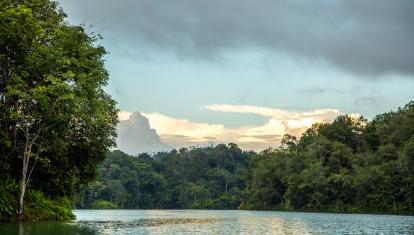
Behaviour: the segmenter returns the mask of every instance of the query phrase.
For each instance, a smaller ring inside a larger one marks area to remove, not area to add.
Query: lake
[[[414,216],[375,215],[363,214],[342,214],[287,212],[263,211],[221,210],[74,210],[78,220],[69,223],[47,222],[38,223],[0,224],[0,234],[37,234],[41,235],[58,234],[186,234],[414,234]]]

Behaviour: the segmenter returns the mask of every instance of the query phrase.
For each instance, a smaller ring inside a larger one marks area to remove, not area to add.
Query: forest
[[[160,152],[153,155],[144,154],[130,156],[117,150],[109,153],[99,168],[99,180],[81,187],[76,203],[77,208],[123,208],[214,209],[284,210],[305,211],[390,213],[401,214],[412,214],[414,210],[414,101],[397,110],[378,115],[369,121],[361,117],[357,118],[347,115],[338,116],[332,123],[316,123],[298,138],[290,135],[284,136],[278,148],[265,150],[259,153],[242,151],[236,144],[220,144],[216,146],[185,148],[168,152]]]

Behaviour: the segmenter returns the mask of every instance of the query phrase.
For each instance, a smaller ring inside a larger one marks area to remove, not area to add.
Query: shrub
[[[31,221],[52,220],[56,221],[76,219],[71,209],[71,205],[69,201],[65,199],[53,200],[45,196],[42,192],[35,190],[28,190],[25,198],[24,219]],[[8,179],[4,180],[0,180],[0,221],[16,221],[18,214],[18,209],[19,205],[18,201],[19,195],[19,186],[15,181]]]
[[[63,199],[57,200],[53,200],[45,196],[42,192],[34,190],[29,190],[27,196],[28,202],[25,208],[25,216],[27,220],[34,221],[50,220],[59,221],[72,220],[76,218],[72,212],[70,204],[68,200]]]
[[[17,197],[18,191],[18,186],[14,181],[6,179],[7,180],[4,180],[0,181],[0,221],[14,221],[17,217],[18,209],[17,211],[18,205]]]
[[[103,200],[98,200],[92,203],[92,208],[95,209],[115,209],[118,207],[115,204],[109,201]]]

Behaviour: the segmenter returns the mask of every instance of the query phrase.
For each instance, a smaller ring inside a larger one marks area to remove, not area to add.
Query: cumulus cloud
[[[221,124],[213,124],[191,121],[187,119],[183,119],[171,117],[158,113],[146,113],[142,114],[149,120],[149,125],[156,130],[162,141],[167,144],[174,147],[199,146],[222,143],[237,143],[242,149],[259,151],[271,147],[276,147],[279,143],[284,134],[288,133],[297,136],[299,136],[314,123],[331,121],[342,112],[335,109],[319,109],[302,112],[298,111],[290,111],[272,108],[255,106],[239,105],[214,104],[203,107],[203,109],[219,112],[244,113],[255,114],[269,118],[266,122],[261,125],[253,126],[243,126],[236,128],[227,128]],[[125,111],[122,115],[129,115]],[[124,135],[120,132],[119,136]]]
[[[280,109],[256,106],[242,105],[211,104],[202,108],[213,111],[237,113],[244,113],[255,114],[270,118],[268,122],[264,125],[250,129],[250,131],[256,131],[260,133],[270,134],[274,134],[276,130],[278,135],[291,134],[297,136],[299,136],[308,128],[313,124],[319,122],[328,122],[333,120],[337,116],[342,113],[336,109],[317,109],[304,112],[296,111],[291,111]]]
[[[135,154],[147,152],[154,152],[163,151],[169,149],[169,146],[162,142],[154,129],[151,129],[148,119],[138,112],[130,113],[126,112],[122,112],[119,114],[120,122],[118,126],[118,130],[117,147],[123,151],[131,154]]]
[[[254,1],[244,0],[211,0],[207,1],[179,0],[162,1],[156,0],[127,0],[123,1],[103,0],[60,0],[72,19],[82,22],[96,24],[105,37],[115,45],[128,45],[128,51],[135,46],[136,50],[145,50],[142,48],[153,48],[174,53],[182,57],[210,58],[219,56],[228,51],[259,48],[274,54],[282,52],[316,61],[325,61],[347,72],[374,75],[392,73],[414,75],[414,29],[413,25],[414,13],[414,1],[410,0],[391,1],[387,0],[344,0],[322,1],[290,0],[258,0]]]
[[[195,144],[204,142],[208,140],[212,137],[217,138],[224,134],[225,130],[224,126],[220,124],[211,124],[196,122],[192,122],[186,119],[179,119],[170,117],[157,113],[145,113],[144,115],[149,119],[150,125],[154,127],[160,134],[163,139],[169,143],[177,144],[182,141],[193,143]]]
[[[227,128],[220,124],[211,124],[191,121],[186,119],[181,119],[170,117],[157,113],[146,113],[145,116],[149,118],[150,123],[157,131],[163,141],[175,147],[190,146],[202,146],[210,144],[229,143],[237,143],[240,147],[244,149],[261,150],[272,146],[274,147],[280,140],[282,136],[284,127],[279,122],[270,122],[260,126],[245,126],[238,128]]]
[[[267,117],[272,117],[276,118],[280,120],[291,119],[299,119],[303,117],[314,117],[318,120],[325,117],[330,117],[328,120],[333,116],[339,115],[340,111],[336,109],[317,109],[305,112],[288,111],[281,109],[264,107],[247,105],[238,105],[216,104],[211,104],[213,105],[208,105],[202,108],[204,109],[212,111],[226,112],[241,113],[246,113],[255,114]]]

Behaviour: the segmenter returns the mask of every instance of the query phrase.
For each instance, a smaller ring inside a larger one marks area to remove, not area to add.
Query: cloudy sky
[[[329,121],[342,113],[359,114],[371,119],[375,114],[395,109],[414,99],[414,0],[322,0],[318,1],[294,0],[279,1],[271,0],[167,0],[59,0],[71,24],[85,24],[89,32],[98,32],[105,38],[100,42],[109,52],[106,64],[110,74],[110,81],[107,90],[117,101],[121,110],[118,143],[119,148],[131,153],[155,151],[174,147],[234,142],[245,149],[260,150],[267,147],[275,147],[284,133],[298,135],[314,122]]]

